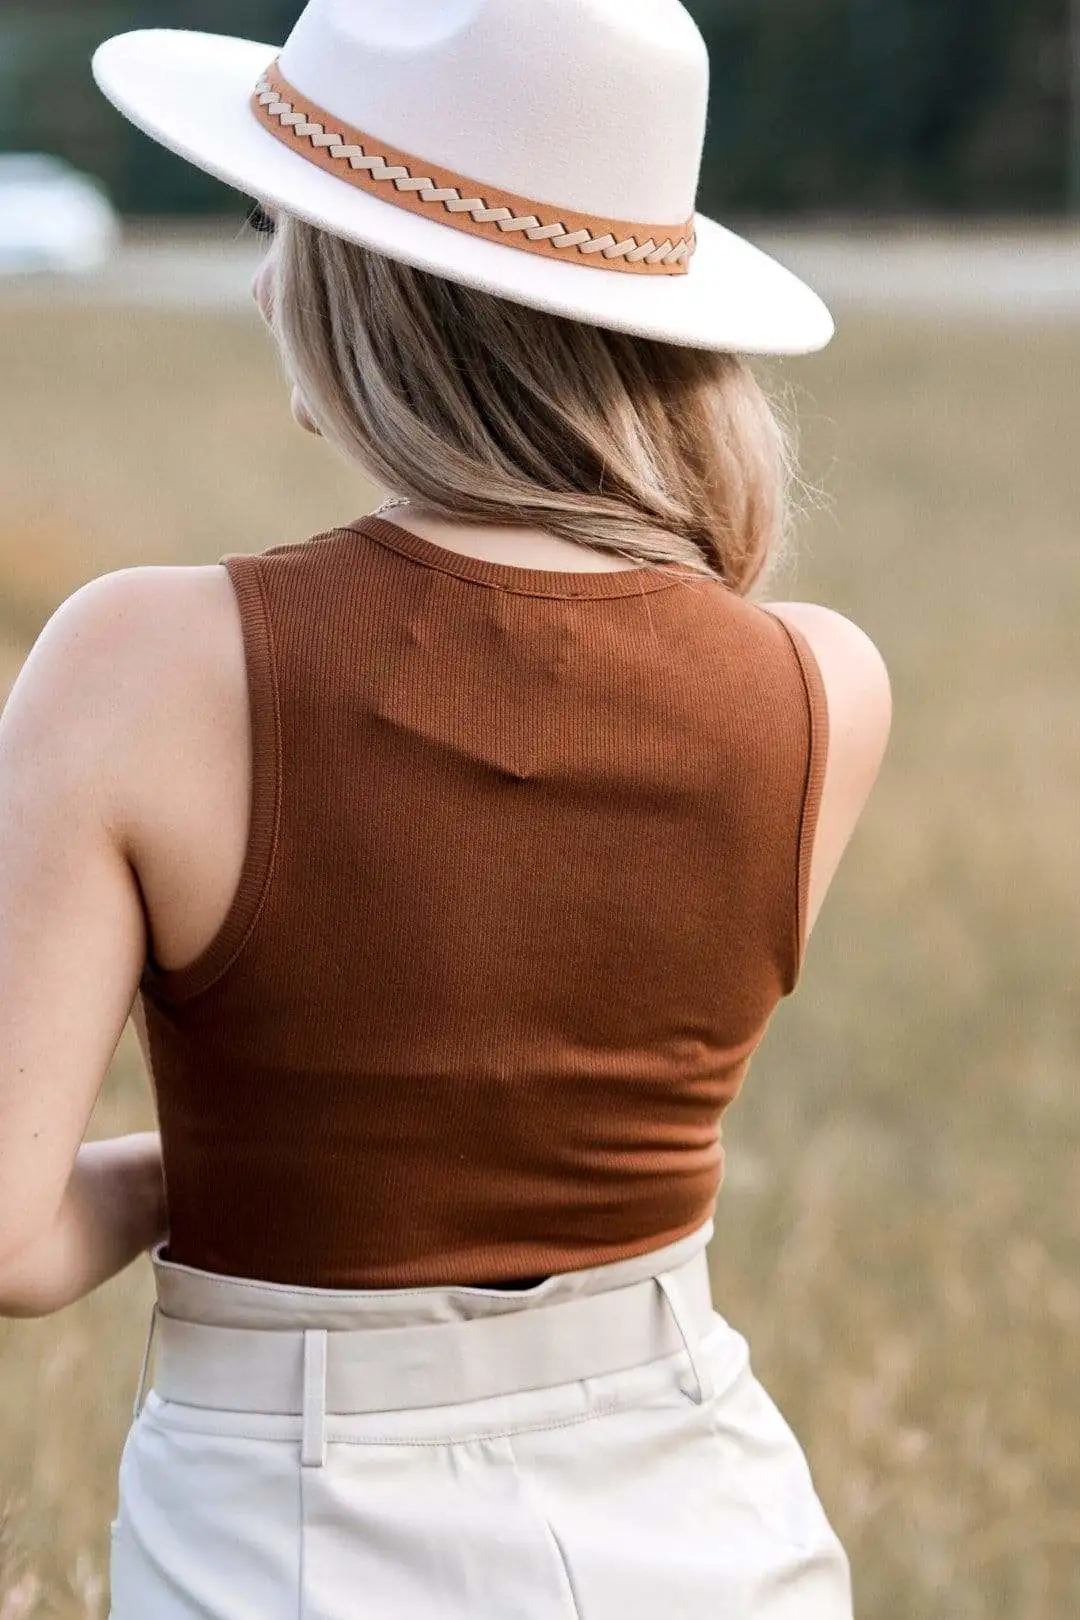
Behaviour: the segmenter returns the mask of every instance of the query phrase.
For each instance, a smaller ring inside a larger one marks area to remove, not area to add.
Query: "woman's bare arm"
[[[167,1236],[167,1216],[159,1134],[147,1132],[83,1144],[79,1150],[76,1163],[54,1222],[43,1235],[0,1268],[0,1317],[37,1317],[51,1314],[79,1300],[123,1270],[151,1246]]]
[[[818,665],[825,690],[829,721],[828,754],[812,857],[806,933],[808,937],[882,768],[891,732],[893,712],[890,678],[881,652],[862,629],[836,611],[821,605],[801,602],[759,603],[765,610],[799,630],[808,643]]]
[[[167,608],[157,575],[136,570],[97,580],[64,603],[42,633],[0,715],[0,1133],[0,1314],[44,1314],[61,1308],[119,1272],[163,1233],[160,1139],[152,1133],[87,1144],[86,1129],[135,999],[146,953],[146,925],[139,885],[126,844],[130,805],[147,774],[146,741],[161,731],[152,629]]]

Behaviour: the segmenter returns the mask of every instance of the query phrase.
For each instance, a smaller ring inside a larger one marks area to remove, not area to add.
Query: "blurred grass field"
[[[1080,642],[1079,478],[1071,431],[1080,403],[1080,327],[936,322],[847,316],[830,352],[776,371],[798,388],[807,471],[831,499],[803,523],[795,562],[768,594],[823,601],[856,619],[881,646],[892,675],[896,719],[880,782],[816,928],[800,990],[778,1013],[725,1130],[729,1166],[711,1254],[716,1304],[750,1339],[757,1370],[804,1443],[825,1505],[853,1560],[858,1620],[1070,1620],[1080,1613],[1080,997]],[[5,690],[48,612],[88,577],[133,563],[198,562],[298,539],[369,509],[371,494],[353,472],[293,428],[271,350],[255,319],[0,306],[0,690]],[[52,1321],[0,1324],[0,1620],[104,1617],[107,1529],[153,1295],[148,1259]],[[154,1127],[153,1103],[129,1029],[94,1117],[92,1136]]]

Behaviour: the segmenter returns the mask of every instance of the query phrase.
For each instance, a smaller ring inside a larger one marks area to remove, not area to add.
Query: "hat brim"
[[[834,321],[822,300],[805,283],[766,254],[707,216],[696,214],[697,248],[686,276],[634,276],[556,261],[468,234],[403,209],[348,184],[287,148],[261,125],[249,105],[255,85],[281,49],[273,45],[182,30],[139,30],[108,39],[93,55],[92,70],[99,88],[121,113],[151,138],[234,189],[342,237],[447,279],[551,313],[678,345],[749,354],[797,355],[822,350],[834,334]]]

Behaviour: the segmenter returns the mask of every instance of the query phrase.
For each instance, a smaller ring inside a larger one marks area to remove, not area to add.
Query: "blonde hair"
[[[744,359],[619,333],[525,307],[421,271],[282,214],[278,223],[273,321],[285,368],[321,432],[389,492],[413,499],[440,517],[483,524],[524,525],[644,564],[681,563],[747,597],[783,560],[795,457],[790,433]]]

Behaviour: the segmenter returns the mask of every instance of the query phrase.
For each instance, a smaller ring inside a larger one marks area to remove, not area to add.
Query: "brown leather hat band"
[[[696,245],[693,216],[683,225],[646,225],[612,220],[561,210],[477,182],[394,148],[342,122],[301,95],[281,76],[275,61],[256,87],[251,106],[263,126],[292,150],[342,180],[392,204],[482,238],[550,258],[615,272],[654,275],[685,275]]]

